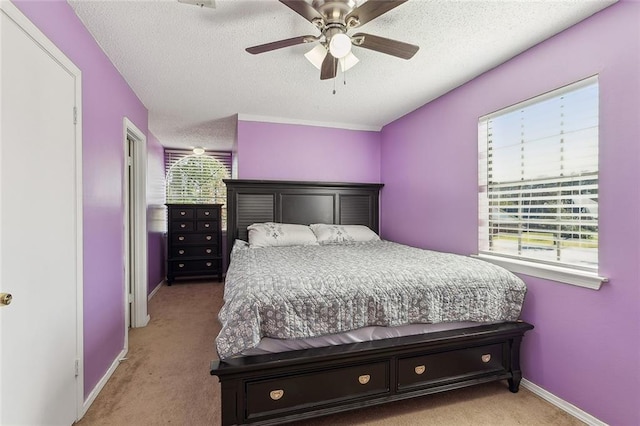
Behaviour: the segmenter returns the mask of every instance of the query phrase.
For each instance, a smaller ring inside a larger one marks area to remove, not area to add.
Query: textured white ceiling
[[[409,61],[357,47],[352,50],[361,62],[346,73],[346,86],[339,75],[336,80],[321,81],[317,70],[303,56],[313,45],[301,45],[256,55],[245,53],[247,47],[296,36],[319,33],[312,24],[276,0],[216,0],[216,9],[198,7],[171,0],[133,0],[123,1],[67,0],[149,111],[149,130],[167,147],[202,147],[229,150],[235,138],[237,116],[268,121],[315,124],[356,129],[378,129],[398,118],[612,4],[617,0],[411,0],[356,30],[419,45],[419,52]]]

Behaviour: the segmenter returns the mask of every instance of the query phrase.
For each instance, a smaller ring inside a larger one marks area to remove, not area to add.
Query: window
[[[598,77],[592,77],[505,109],[480,118],[478,125],[479,135],[479,254],[530,263],[539,268],[568,268],[574,271],[597,275],[598,264]]]
[[[226,186],[222,180],[231,177],[231,153],[225,152],[206,152],[200,155],[194,154],[190,151],[176,150],[165,150],[166,188],[166,203],[196,204],[200,203],[221,204],[226,204]],[[226,229],[226,206],[222,206],[222,213],[223,229]]]

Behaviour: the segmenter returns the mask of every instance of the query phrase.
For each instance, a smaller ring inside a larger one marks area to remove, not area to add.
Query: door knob
[[[8,305],[11,303],[12,299],[12,295],[8,293],[0,293],[0,305]]]

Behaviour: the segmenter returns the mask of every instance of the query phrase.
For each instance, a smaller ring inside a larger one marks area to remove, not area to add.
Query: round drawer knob
[[[209,211],[205,211],[204,214],[205,216],[209,216],[210,214],[210,212]]]
[[[284,390],[280,389],[276,390],[271,391],[269,395],[271,399],[276,401],[282,398],[284,394]]]
[[[9,305],[12,301],[12,295],[8,293],[0,293],[0,305]]]
[[[487,363],[491,360],[491,354],[485,354],[481,356],[482,362]]]
[[[206,253],[209,254],[213,253],[212,252],[212,249],[206,249]]]
[[[204,226],[205,228],[209,228],[210,226],[210,224],[209,223],[205,223]]]
[[[424,365],[419,365],[414,368],[415,373],[418,375],[422,375],[426,370],[426,366]]]
[[[183,241],[184,241],[185,237],[184,236],[180,236],[179,235],[178,240]]]
[[[187,215],[186,214],[186,212],[184,211],[180,211],[180,215],[183,216]]]
[[[212,265],[212,262],[206,262],[206,266],[209,267],[213,266]]]
[[[183,268],[185,266],[183,265],[185,264],[182,263],[178,264],[179,269],[180,268]]]
[[[211,240],[212,238],[212,236],[208,235],[206,236],[206,240]]]
[[[177,252],[181,255],[182,255],[186,252],[182,249],[181,249]]]
[[[181,224],[180,225],[181,228],[186,228],[186,224],[183,223]]]
[[[370,379],[370,375],[362,375],[358,377],[358,380],[360,384],[364,385],[368,383],[369,383]]]

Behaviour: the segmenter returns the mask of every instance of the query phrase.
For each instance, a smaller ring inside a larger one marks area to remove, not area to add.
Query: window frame
[[[482,218],[488,219],[490,206],[488,204],[487,194],[482,191],[488,187],[488,176],[489,162],[486,127],[491,119],[533,106],[549,100],[594,84],[598,84],[598,76],[595,75],[510,106],[478,118],[478,219],[478,253],[472,256],[487,261],[497,264],[513,272],[592,289],[598,290],[603,282],[607,282],[608,278],[600,276],[598,272],[599,266],[587,267],[556,261],[550,262],[525,256],[502,253],[482,249],[483,238],[487,238],[490,231],[489,225],[483,225]],[[529,179],[522,182],[532,182],[536,179]],[[481,132],[484,127],[485,133]],[[598,234],[600,230],[598,226]]]
[[[168,194],[169,182],[168,178],[170,170],[178,163],[188,157],[202,157],[211,158],[219,162],[226,171],[227,175],[226,180],[232,177],[233,158],[233,153],[224,151],[206,151],[201,154],[195,154],[192,150],[172,149],[164,149],[165,181],[165,186],[164,190],[165,196],[165,203],[186,204],[199,204],[182,201],[168,200]],[[222,205],[222,230],[226,231],[227,216],[226,195],[222,201],[219,199],[208,202]]]

